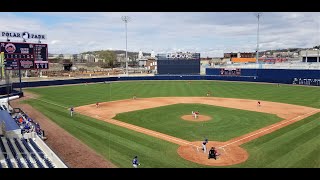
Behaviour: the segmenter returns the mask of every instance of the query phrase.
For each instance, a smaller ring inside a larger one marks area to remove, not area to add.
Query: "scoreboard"
[[[47,69],[49,68],[48,63],[48,48],[47,44],[22,43],[16,42],[0,42],[0,47],[1,52],[4,52],[4,63],[6,70],[18,70],[19,68],[23,70],[28,69]]]

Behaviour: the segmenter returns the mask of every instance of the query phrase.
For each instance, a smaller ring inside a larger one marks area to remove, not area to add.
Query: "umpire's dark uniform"
[[[216,160],[216,153],[214,148],[212,148],[209,150],[208,159],[213,158]]]

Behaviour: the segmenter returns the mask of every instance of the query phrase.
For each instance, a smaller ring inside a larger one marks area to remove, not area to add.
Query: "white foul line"
[[[248,136],[232,142],[225,145],[218,147],[221,148],[222,148],[235,143],[248,138],[256,135],[269,130],[273,128],[289,122],[294,120],[300,117],[302,117],[300,116],[298,116],[292,119],[281,123],[273,126],[269,128],[258,132]],[[320,111],[317,109],[315,110],[310,112],[303,115],[302,116],[304,116],[309,115],[307,114],[311,114],[316,111]]]

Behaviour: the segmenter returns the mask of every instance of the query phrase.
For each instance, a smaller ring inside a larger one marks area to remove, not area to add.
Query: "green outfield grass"
[[[98,102],[131,98],[134,93],[139,97],[180,96],[204,96],[208,90],[212,91],[214,96],[265,100],[279,102],[301,105],[320,108],[320,89],[316,87],[307,87],[282,85],[281,87],[271,84],[239,83],[231,82],[205,81],[194,81],[190,84],[185,81],[148,81],[132,82],[134,81],[108,84],[96,84],[69,86],[38,88],[34,88],[26,90],[40,95],[39,99],[44,101],[34,100],[31,99],[26,101],[67,131],[92,148],[104,157],[120,167],[131,167],[131,161],[134,155],[138,155],[143,167],[205,167],[180,158],[176,152],[177,145],[155,138],[120,127],[87,117],[78,114],[71,118],[66,107],[90,104]],[[319,135],[320,129],[320,113],[311,117],[288,126],[256,140],[243,145],[250,153],[249,161],[230,167],[320,167],[319,162],[319,153],[320,139]]]
[[[246,149],[247,149],[250,155],[249,159],[245,163],[235,166],[238,167],[275,167],[304,168],[309,167],[316,168],[320,168],[320,113],[316,114],[296,123],[292,124],[272,133],[261,137],[252,141],[241,146]]]
[[[190,141],[202,141],[205,137],[212,141],[226,141],[253,131],[282,120],[278,116],[271,114],[249,111],[201,104],[177,104],[143,110],[128,112],[119,114],[113,119],[115,119],[166,134]],[[198,111],[199,110],[201,115],[206,115],[211,117],[214,119],[203,122],[193,122],[182,120],[180,117],[184,115],[190,115],[192,111]]]
[[[274,84],[262,84],[239,82],[204,81],[191,81],[191,85],[186,81],[130,81],[128,82],[119,82],[107,84],[97,84],[66,86],[60,86],[28,89],[28,91],[34,92],[40,94],[45,99],[66,106],[77,106],[94,103],[98,101],[106,101],[133,98],[132,97],[134,93],[139,97],[155,97],[178,96],[205,96],[208,90],[212,92],[214,96],[221,97],[237,98],[262,100],[287,103],[319,108],[320,108],[320,87],[308,87],[300,86],[282,85],[278,87]]]

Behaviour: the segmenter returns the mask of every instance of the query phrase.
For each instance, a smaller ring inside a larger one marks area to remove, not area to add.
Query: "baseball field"
[[[213,81],[129,81],[125,82],[104,83],[34,88],[24,90],[33,97],[24,101],[76,138],[87,145],[106,160],[118,167],[132,167],[131,161],[133,157],[137,155],[143,168],[156,167],[190,168],[199,167],[320,167],[320,97],[320,87],[312,87],[253,83]],[[207,147],[216,147],[221,154],[217,160],[207,158],[206,154],[201,149],[201,141],[208,137],[209,142]],[[199,119],[194,119],[190,112],[199,111]],[[75,107],[75,114],[71,118],[69,109],[71,106]],[[259,100],[262,106],[256,105]],[[210,96],[205,96],[209,90]],[[96,102],[101,104],[96,108]]]

